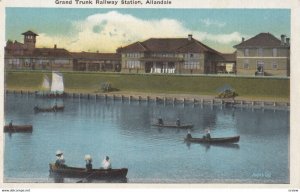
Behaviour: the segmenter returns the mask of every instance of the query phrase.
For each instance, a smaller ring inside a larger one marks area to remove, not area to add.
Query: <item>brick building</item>
[[[217,73],[217,64],[225,60],[222,54],[200,42],[193,38],[191,34],[186,38],[151,38],[142,42],[136,42],[127,46],[119,48],[118,51],[121,55],[122,72],[135,73],[159,73],[192,74],[212,74]]]
[[[254,75],[277,76],[289,76],[290,72],[290,39],[285,37],[284,35],[281,35],[281,40],[278,39],[273,35],[269,33],[261,33],[247,40],[242,39],[242,42],[234,46],[237,50],[236,59],[236,69],[238,75]]]

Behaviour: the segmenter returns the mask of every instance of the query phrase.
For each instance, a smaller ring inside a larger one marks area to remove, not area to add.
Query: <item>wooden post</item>
[[[149,95],[148,97],[147,95],[147,103],[149,103],[150,99]]]
[[[105,94],[105,101],[107,101],[107,94]]]
[[[121,95],[121,102],[123,102],[123,95]]]
[[[276,106],[276,102],[275,101],[273,105],[274,105],[275,108]]]

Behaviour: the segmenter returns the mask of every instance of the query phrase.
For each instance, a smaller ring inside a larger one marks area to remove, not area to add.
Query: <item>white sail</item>
[[[50,83],[49,79],[47,75],[45,75],[43,81],[42,85],[42,89],[45,90],[49,91],[50,89]]]
[[[62,93],[64,92],[64,90],[63,75],[61,73],[57,72],[52,72],[52,77],[51,92]]]

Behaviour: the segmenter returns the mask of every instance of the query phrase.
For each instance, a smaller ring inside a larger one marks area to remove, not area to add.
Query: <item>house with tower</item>
[[[17,41],[7,41],[5,48],[5,68],[13,70],[39,70],[72,71],[116,71],[120,70],[120,59],[119,54],[113,53],[109,53],[105,54],[96,52],[97,53],[85,52],[70,52],[63,48],[58,48],[56,44],[51,48],[36,48],[36,41],[37,34],[31,31],[28,31],[21,34],[24,36],[24,44]]]

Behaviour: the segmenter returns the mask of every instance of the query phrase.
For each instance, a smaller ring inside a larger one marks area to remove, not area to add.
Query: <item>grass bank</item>
[[[260,98],[281,99],[288,100],[290,95],[290,80],[287,78],[268,78],[246,77],[224,76],[209,76],[201,75],[197,76],[181,75],[149,75],[133,74],[111,73],[93,73],[65,72],[64,77],[65,91],[68,92],[94,93],[99,92],[101,83],[106,82],[110,82],[113,87],[125,92],[161,93],[170,94],[182,94],[205,95],[217,95],[216,90],[225,84],[231,85],[239,95],[239,97],[259,99]],[[31,72],[23,71],[9,71],[4,74],[6,75],[5,80],[6,89],[13,90],[40,90],[44,74],[51,78],[51,74],[38,71]]]

